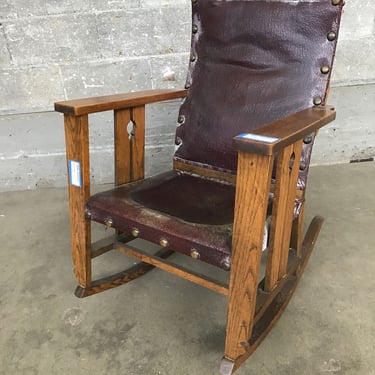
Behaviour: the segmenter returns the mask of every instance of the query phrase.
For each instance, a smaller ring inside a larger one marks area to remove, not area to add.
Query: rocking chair
[[[192,42],[188,75],[185,90],[158,90],[74,100],[55,103],[55,110],[64,113],[68,170],[72,252],[75,275],[78,281],[76,296],[84,297],[127,283],[155,267],[165,270],[227,296],[228,307],[225,348],[220,370],[223,375],[230,375],[249,357],[279,318],[291,297],[303,272],[319,233],[323,219],[318,216],[313,219],[304,237],[303,224],[306,182],[312,148],[318,129],[335,119],[335,109],[325,104],[338,34],[343,0],[192,0]],[[184,97],[178,117],[172,170],[144,179],[145,104]],[[88,129],[88,114],[114,110],[115,156],[115,188],[90,196],[90,175]],[[100,280],[92,281],[91,264],[93,258],[113,249],[136,258],[142,262],[124,271]],[[174,251],[230,272],[229,285],[188,269],[167,259]],[[115,238],[106,243],[91,243],[91,220],[116,229]],[[160,245],[160,250],[152,255],[128,243],[136,237]],[[259,281],[262,252],[266,247],[267,253],[265,276]],[[129,123],[134,124],[130,139],[127,128]]]

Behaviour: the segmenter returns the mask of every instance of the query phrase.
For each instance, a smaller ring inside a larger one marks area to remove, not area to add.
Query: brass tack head
[[[194,4],[198,2],[198,0],[192,0],[193,5]]]
[[[108,227],[112,227],[113,223],[112,219],[106,219],[104,222],[104,224]]]
[[[312,141],[312,137],[313,136],[310,135],[306,136],[303,140],[304,144],[310,144]]]
[[[314,105],[318,106],[322,104],[322,98],[320,96],[316,96],[313,100]]]
[[[175,141],[175,145],[178,146],[182,144],[182,139],[180,137],[176,137]]]
[[[330,41],[334,41],[336,38],[336,33],[332,31],[330,31],[327,35],[327,39]]]
[[[228,257],[225,258],[221,261],[221,265],[222,269],[227,270],[225,271],[229,271],[231,266],[230,262],[230,258]]]
[[[159,240],[161,241],[159,242],[162,247],[167,247],[169,243],[168,242],[166,239],[163,238]]]
[[[192,249],[190,253],[190,256],[194,259],[198,259],[200,258],[200,254],[198,250],[194,249]]]
[[[191,62],[195,62],[196,60],[196,56],[192,55],[191,54],[190,60]]]
[[[193,25],[192,28],[192,33],[195,34],[198,32],[198,26],[197,25]]]
[[[185,116],[184,115],[180,115],[178,118],[178,123],[181,124],[185,122]]]
[[[133,236],[134,237],[138,237],[140,233],[139,229],[135,228],[133,228],[131,232]]]
[[[342,1],[340,0],[333,0],[331,1],[333,5],[337,5]]]
[[[330,70],[330,67],[328,66],[322,66],[321,69],[321,73],[324,74],[328,74]]]
[[[185,89],[189,89],[190,88],[190,84],[188,83],[185,84]]]
[[[87,211],[85,213],[85,218],[88,220],[90,220],[92,216],[91,212]]]
[[[302,171],[306,169],[307,165],[305,161],[306,160],[301,160],[299,168],[300,171]]]

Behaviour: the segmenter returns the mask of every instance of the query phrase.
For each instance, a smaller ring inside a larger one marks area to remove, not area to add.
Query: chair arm
[[[128,93],[112,95],[94,97],[58,102],[55,103],[55,111],[70,115],[77,116],[100,112],[110,110],[122,109],[139,106],[155,102],[185,97],[188,90],[176,90],[162,89],[160,90],[149,90],[132,93]]]
[[[321,106],[306,109],[256,129],[251,133],[241,134],[233,138],[233,146],[238,150],[266,155],[274,155],[282,149],[291,144],[318,130],[321,127],[327,124],[335,119],[336,115],[334,107],[328,106]]]

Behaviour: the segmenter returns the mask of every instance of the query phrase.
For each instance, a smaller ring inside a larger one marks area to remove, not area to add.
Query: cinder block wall
[[[183,87],[189,55],[190,29],[190,0],[33,0],[2,0],[0,4],[0,191],[29,189],[51,186],[64,186],[66,181],[64,142],[61,116],[53,112],[53,101],[145,89]],[[348,162],[353,159],[366,159],[374,156],[375,67],[375,8],[370,0],[347,0],[332,86],[330,102],[336,105],[339,114],[336,122],[322,131],[315,149],[313,164]],[[147,113],[148,127],[146,136],[147,152],[146,172],[154,174],[168,167],[173,150],[173,137],[179,101],[149,106]],[[113,138],[110,112],[91,117],[92,177],[94,183],[110,182],[113,178],[112,163]]]

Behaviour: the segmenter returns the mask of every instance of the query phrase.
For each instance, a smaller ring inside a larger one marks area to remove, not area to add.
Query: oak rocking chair
[[[64,114],[69,182],[69,194],[72,250],[75,275],[79,284],[76,291],[77,297],[85,297],[131,281],[153,268],[158,267],[227,296],[228,306],[225,348],[220,370],[223,375],[230,375],[246,360],[277,321],[290,299],[303,272],[322,225],[322,217],[314,217],[304,237],[303,223],[306,181],[312,147],[317,130],[335,118],[335,109],[325,104],[338,34],[343,0],[192,0],[192,38],[190,63],[185,90],[159,90],[58,102],[54,108]],[[144,179],[145,104],[177,98],[184,98],[177,121],[176,144],[172,170]],[[115,156],[115,188],[91,196],[88,131],[88,114],[109,110],[114,110]],[[112,248],[142,261],[131,268],[103,279],[92,281],[91,260]],[[174,251],[231,272],[228,285],[192,271],[167,260]],[[115,239],[106,244],[91,244],[91,220],[116,229]],[[153,256],[127,243],[135,238],[139,238],[161,245],[160,250]],[[265,276],[259,281],[261,258],[265,247],[267,251]],[[132,137],[128,137],[127,126],[129,122],[133,123]]]

